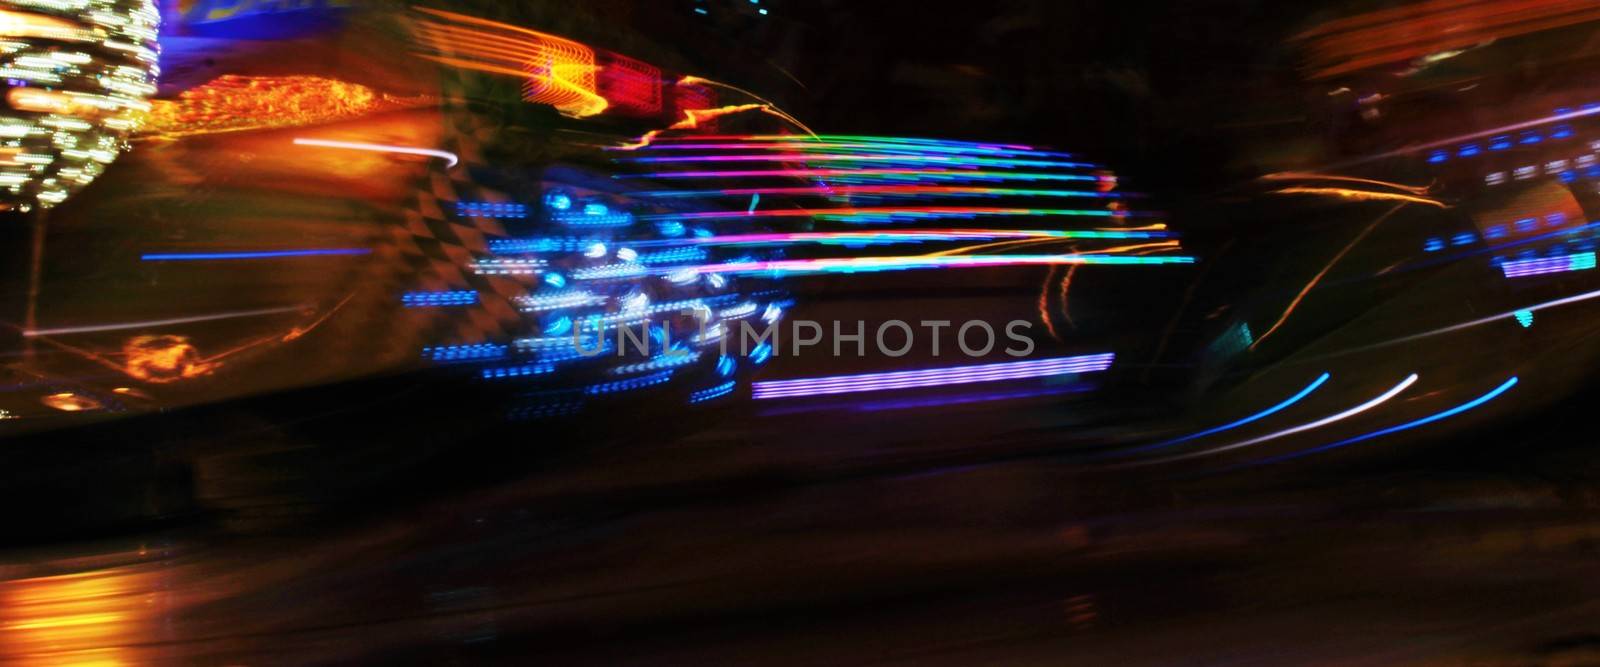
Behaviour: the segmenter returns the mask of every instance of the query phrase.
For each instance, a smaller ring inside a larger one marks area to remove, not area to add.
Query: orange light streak
[[[414,21],[417,36],[433,53],[422,56],[444,64],[463,68],[524,78],[523,98],[528,101],[552,106],[565,115],[581,118],[597,114],[605,110],[610,103],[598,93],[596,74],[598,70],[594,51],[585,45],[556,36],[512,25],[451,12],[418,7],[417,11],[460,25],[430,20]]]
[[[1376,192],[1344,188],[1326,187],[1291,187],[1272,191],[1271,194],[1301,194],[1330,196],[1359,201],[1398,201],[1408,203],[1423,204],[1443,209],[1448,208],[1446,204],[1434,199],[1405,194]]]
[[[1253,351],[1262,342],[1279,329],[1314,287],[1331,269],[1340,260],[1361,241],[1365,238],[1380,224],[1404,207],[1407,202],[1402,202],[1374,220],[1344,247],[1309,281],[1289,304],[1274,324],[1263,333],[1247,348]]]
[[[1379,180],[1346,176],[1305,172],[1279,172],[1260,177],[1264,180],[1316,180],[1365,184],[1394,189],[1420,196],[1428,194],[1433,186],[1411,186]]]

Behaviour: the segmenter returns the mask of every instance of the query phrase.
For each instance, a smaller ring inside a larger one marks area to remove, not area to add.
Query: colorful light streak
[[[1090,355],[892,372],[756,382],[753,388],[754,399],[789,398],[955,385],[1023,379],[1103,371],[1110,367],[1116,356],[1112,353]]]
[[[986,143],[944,139],[877,135],[863,135],[811,134],[813,140],[827,142],[864,142],[876,144],[900,144],[916,146],[964,148],[989,150],[1034,151],[1033,147],[1025,145]],[[673,145],[678,142],[723,141],[759,142],[790,142],[806,140],[806,137],[787,134],[773,134],[769,135],[699,135],[694,137],[663,139],[661,143],[663,147]]]
[[[141,255],[141,261],[198,261],[231,260],[272,259],[332,256],[350,256],[367,255],[371,253],[371,249],[363,248],[322,248],[312,249],[246,251],[185,253],[147,253]]]
[[[1162,231],[1112,230],[1033,230],[1011,229],[952,229],[905,230],[772,233],[722,235],[682,239],[649,240],[633,243],[638,247],[711,245],[724,246],[811,243],[846,246],[927,242],[951,242],[990,239],[1161,239],[1172,238],[1175,234]],[[519,248],[524,246],[507,244],[501,248]],[[516,250],[500,250],[505,253]]]
[[[626,161],[646,163],[807,162],[877,162],[900,163],[935,163],[952,166],[1090,168],[1098,166],[1091,163],[1001,158],[983,158],[960,156],[934,156],[917,154],[899,155],[884,155],[868,153],[838,154],[785,153],[774,155],[703,155],[681,156],[651,156],[618,158]]]
[[[933,144],[920,145],[885,142],[850,141],[831,141],[791,135],[789,141],[765,143],[739,142],[705,143],[683,143],[657,142],[645,149],[651,151],[691,150],[752,150],[775,151],[804,151],[849,149],[873,152],[891,152],[911,154],[934,153],[968,154],[1002,156],[1013,156],[1072,157],[1070,153],[1007,148]],[[617,147],[610,150],[624,150]]]
[[[1519,381],[1519,377],[1513,376],[1489,392],[1470,401],[1446,410],[1419,419],[1299,452],[1265,459],[1255,462],[1255,464],[1270,464],[1299,458],[1343,447],[1349,445],[1389,435],[1443,420],[1474,409],[1498,397],[1513,388]]]
[[[1596,256],[1593,251],[1555,257],[1507,261],[1500,265],[1506,279],[1594,269],[1596,265]]]
[[[926,206],[922,207],[860,207],[773,209],[754,211],[708,211],[640,216],[646,220],[678,219],[683,220],[709,220],[788,217],[823,217],[832,219],[894,217],[930,219],[935,218],[990,216],[1040,217],[1045,216],[1112,217],[1114,212],[1101,209],[1051,209],[998,207]]]
[[[732,178],[807,178],[830,179],[853,177],[901,177],[906,180],[924,180],[999,181],[1010,180],[1033,181],[1071,181],[1094,182],[1099,179],[1093,175],[1037,172],[992,171],[984,170],[886,168],[882,169],[790,169],[651,172],[640,174],[616,174],[614,178],[643,178],[656,179],[679,178],[713,179]]]
[[[1113,452],[1112,455],[1124,455],[1135,454],[1162,449],[1227,431],[1255,422],[1282,411],[1306,398],[1331,379],[1331,373],[1324,372],[1305,387],[1283,401],[1266,409],[1232,422],[1184,436],[1156,443]]]
[[[1194,263],[1194,258],[1186,256],[1157,256],[1145,257],[1112,255],[1059,254],[1055,255],[1037,255],[903,256],[750,261],[659,269],[659,273],[687,270],[702,274],[767,274],[848,273],[920,269],[1016,266],[1084,265],[1157,265]]]
[[[1411,374],[1395,386],[1374,398],[1349,409],[1312,422],[1238,442],[1181,455],[1121,465],[1150,465],[1192,459],[1238,449],[1278,439],[1338,422],[1363,413],[1385,403],[1405,390],[1419,379],[1418,374]]]
[[[439,158],[447,161],[447,167],[455,167],[459,162],[459,157],[455,154],[447,151],[415,147],[378,144],[307,138],[296,138],[292,141],[295,145],[377,152],[404,154]]]
[[[816,196],[889,195],[900,196],[997,196],[1123,198],[1126,194],[1092,191],[961,186],[885,185],[862,186],[842,185],[835,186],[768,187],[764,188],[733,188],[713,190],[673,190],[636,192],[629,195],[644,198],[701,198],[709,196],[754,196],[771,195]]]

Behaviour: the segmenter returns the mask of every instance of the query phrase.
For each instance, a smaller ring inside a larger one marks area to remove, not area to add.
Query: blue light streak
[[[1519,382],[1518,377],[1514,376],[1491,391],[1468,402],[1438,413],[1416,420],[1299,452],[1257,461],[1256,464],[1266,464],[1290,460],[1334,449],[1418,427],[1449,418],[1478,407],[1494,399],[1508,391]]]
[[[1264,410],[1235,421],[1185,436],[1157,443],[1111,453],[1116,455],[1140,453],[1164,448],[1223,432],[1252,423],[1281,411],[1299,402],[1318,389],[1331,378],[1331,373],[1324,372],[1296,394],[1277,404]]]

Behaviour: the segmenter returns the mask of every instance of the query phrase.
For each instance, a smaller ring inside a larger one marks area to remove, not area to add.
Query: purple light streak
[[[787,398],[953,385],[1042,377],[1057,375],[1103,371],[1109,368],[1115,357],[1113,353],[905,371],[757,382],[753,385],[753,399]]]

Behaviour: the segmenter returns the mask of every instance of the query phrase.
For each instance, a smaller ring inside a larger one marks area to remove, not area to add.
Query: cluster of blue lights
[[[505,345],[490,343],[475,344],[425,347],[423,351],[424,356],[436,362],[476,361],[503,358],[509,348]]]
[[[592,238],[570,237],[540,237],[538,238],[516,238],[494,239],[489,241],[489,250],[497,254],[515,254],[549,252],[578,252],[586,249],[601,241]]]
[[[1484,230],[1482,237],[1486,242],[1505,238],[1511,233],[1523,234],[1537,231],[1543,229],[1556,229],[1565,226],[1569,220],[1564,213],[1556,212],[1541,217],[1528,217],[1517,220],[1508,226],[1504,224],[1493,225]],[[1425,252],[1436,252],[1449,247],[1459,247],[1469,245],[1480,239],[1476,233],[1468,231],[1455,234],[1446,239],[1438,237],[1431,237],[1425,240],[1423,248]]]
[[[596,384],[585,388],[585,393],[589,395],[601,395],[635,390],[663,384],[671,380],[673,370],[666,370],[637,378]]]
[[[731,380],[721,384],[705,389],[695,391],[691,393],[689,402],[696,404],[716,399],[731,394],[734,390],[736,386],[736,382]]]
[[[759,365],[763,364],[771,358],[773,352],[773,348],[771,344],[763,342],[752,349],[749,356],[749,360],[752,365]]]
[[[458,306],[472,305],[478,302],[479,295],[476,291],[468,290],[459,290],[457,291],[429,291],[409,292],[402,295],[402,304],[406,307],[425,307]]]
[[[708,257],[708,252],[702,247],[686,247],[667,250],[643,253],[636,258],[638,262],[648,265],[661,265],[692,262],[704,262]]]
[[[501,379],[527,377],[552,373],[555,369],[555,365],[547,363],[537,363],[506,367],[488,368],[482,369],[481,374],[484,379]]]
[[[512,203],[480,202],[463,202],[457,201],[456,206],[457,215],[461,217],[517,218],[527,218],[529,211],[528,207],[524,204]]]
[[[582,409],[582,403],[576,402],[545,402],[519,406],[508,411],[506,416],[509,421],[524,421],[567,416],[576,414]]]
[[[645,373],[680,367],[692,364],[700,359],[701,355],[699,351],[678,350],[672,353],[658,355],[650,361],[620,366],[613,369],[612,373],[618,375],[629,375],[637,373]]]
[[[1554,140],[1564,140],[1575,136],[1571,125],[1561,124],[1555,126],[1548,136],[1533,130],[1523,131],[1515,135],[1498,135],[1491,138],[1486,145],[1489,152],[1497,152],[1509,150],[1515,145],[1531,146],[1544,142],[1546,138]],[[1468,158],[1480,156],[1483,152],[1479,145],[1475,143],[1458,145],[1455,150],[1437,149],[1430,152],[1427,158],[1427,163],[1438,164],[1449,161],[1453,156],[1457,158]]]
[[[577,227],[624,227],[632,225],[635,219],[630,212],[613,210],[605,204],[597,202],[589,202],[578,208],[571,205],[563,209],[552,207],[550,217],[553,221],[563,225]]]

